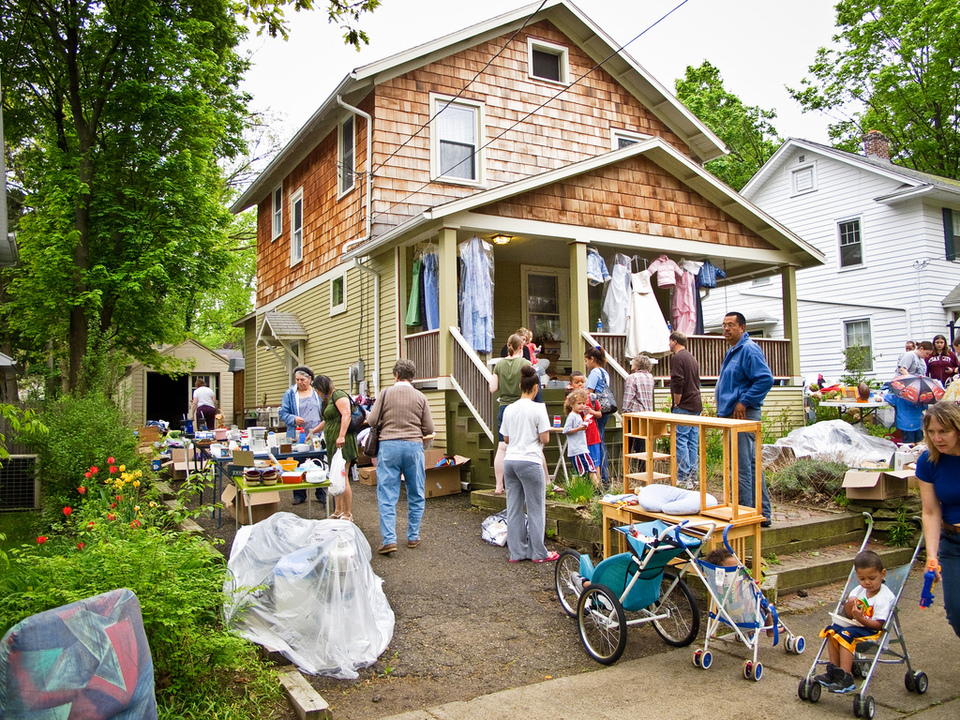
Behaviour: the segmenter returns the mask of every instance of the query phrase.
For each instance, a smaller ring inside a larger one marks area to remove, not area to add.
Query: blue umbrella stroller
[[[928,678],[924,672],[913,670],[902,632],[897,608],[902,595],[905,583],[924,543],[922,533],[908,564],[887,570],[884,582],[894,595],[896,601],[890,615],[877,635],[861,639],[855,646],[852,669],[852,675],[864,680],[853,698],[853,712],[856,717],[873,718],[877,709],[874,698],[868,694],[868,688],[879,664],[905,664],[907,669],[904,678],[904,684],[907,691],[922,694],[928,689]],[[819,665],[826,665],[827,660],[821,660],[829,638],[825,637],[809,671],[799,684],[798,693],[801,700],[817,703],[821,696],[822,686],[814,677]],[[844,603],[851,590],[859,584],[855,569],[851,568],[847,583],[832,614],[834,619],[842,619]],[[865,549],[873,529],[873,517],[868,513],[864,513],[868,529],[858,553]]]
[[[608,665],[616,662],[625,650],[627,626],[651,623],[664,642],[680,648],[693,642],[699,630],[700,616],[695,597],[683,579],[684,574],[714,530],[715,523],[685,523],[670,526],[658,520],[613,528],[626,536],[629,551],[612,556],[594,566],[589,556],[572,550],[563,551],[556,564],[555,587],[562,607],[567,614],[577,618],[580,638],[588,654],[597,662]],[[676,567],[667,564],[682,557],[687,561]],[[626,612],[635,613],[639,616],[627,621]]]
[[[784,647],[788,653],[801,654],[805,648],[805,641],[802,636],[794,635],[779,618],[775,607],[763,594],[758,583],[753,579],[728,542],[729,525],[724,532],[724,543],[737,562],[737,566],[717,566],[701,558],[696,559],[697,570],[711,598],[711,608],[708,619],[704,647],[695,651],[693,657],[693,664],[702,669],[711,668],[713,657],[710,648],[711,640],[719,641],[742,642],[752,653],[752,659],[744,660],[743,675],[746,679],[760,681],[764,669],[758,658],[760,638],[766,636],[768,631],[773,633],[773,646],[778,645],[780,632],[786,632]],[[719,635],[722,629],[730,631]]]

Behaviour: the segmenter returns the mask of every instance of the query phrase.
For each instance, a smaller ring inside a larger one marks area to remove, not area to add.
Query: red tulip
[[[78,486],[78,491],[81,495],[85,494],[86,490],[86,487],[84,486],[80,486],[79,488]]]
[[[130,523],[131,528],[137,528],[141,526],[141,525],[140,521],[135,519],[135,520]]]
[[[48,538],[45,536],[41,535],[36,538],[36,542],[41,545],[45,543],[46,542]]]
[[[110,508],[111,509],[115,509],[117,505],[117,503],[113,502],[115,503],[111,503]]]
[[[108,457],[107,462],[111,465],[115,464],[115,460],[114,457],[110,456],[112,457]]]
[[[108,514],[107,515],[107,519],[111,521],[115,519],[116,516],[114,514],[110,513]]]
[[[85,547],[85,543],[81,542],[78,542],[77,545],[77,549],[80,550],[81,550]]]
[[[91,474],[95,474],[99,471],[97,467],[95,466],[90,469]]]
[[[117,467],[113,465],[112,464],[109,468],[109,472],[112,473],[116,473],[117,471]]]
[[[85,478],[89,479],[91,478],[93,474],[91,471],[87,471],[85,474]]]
[[[69,516],[72,512],[72,508],[68,506],[63,508],[63,513],[65,516]]]
[[[90,529],[93,529],[95,526],[95,522],[93,521],[89,521],[87,526],[89,530]]]

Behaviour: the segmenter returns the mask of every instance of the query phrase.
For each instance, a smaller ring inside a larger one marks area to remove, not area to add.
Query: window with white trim
[[[860,218],[838,222],[840,267],[844,268],[863,265],[861,230]]]
[[[613,128],[611,131],[612,139],[612,150],[621,149],[630,145],[642,142],[650,138],[652,136],[626,130]]]
[[[942,208],[945,248],[945,256],[948,261],[960,260],[957,253],[960,253],[960,211],[947,208]]]
[[[354,118],[352,115],[340,125],[338,136],[338,160],[339,194],[343,195],[354,187],[355,181],[355,145]]]
[[[347,308],[346,299],[346,271],[344,270],[337,276],[332,277],[330,283],[330,314],[331,316],[345,312]]]
[[[483,125],[483,103],[460,100],[453,102],[448,98],[437,96],[431,96],[431,107],[433,119],[431,133],[431,164],[433,177],[456,182],[464,182],[473,184],[482,182],[481,129]]]
[[[869,319],[857,319],[844,321],[844,347],[849,348],[860,346],[866,349],[865,365],[863,369],[868,372],[873,372],[873,361],[871,327]]]
[[[273,193],[272,206],[272,220],[273,224],[272,233],[272,240],[277,239],[282,233],[283,208],[282,207],[283,196],[282,185],[276,188]]]
[[[791,189],[792,195],[798,195],[816,191],[817,189],[817,182],[816,167],[813,162],[791,170]]]
[[[528,37],[528,76],[534,79],[564,84],[568,84],[568,52],[566,47]]]
[[[304,242],[303,231],[304,222],[303,207],[303,192],[301,187],[291,198],[290,206],[291,224],[291,230],[290,234],[291,242],[291,247],[290,260],[291,266],[300,262],[303,258],[303,246]]]

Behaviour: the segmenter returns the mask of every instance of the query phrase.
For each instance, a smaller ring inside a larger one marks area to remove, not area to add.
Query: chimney
[[[889,143],[888,139],[880,132],[876,130],[870,130],[863,139],[866,158],[890,162]]]

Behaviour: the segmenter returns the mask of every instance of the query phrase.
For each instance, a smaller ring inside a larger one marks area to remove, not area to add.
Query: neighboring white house
[[[797,271],[797,283],[801,373],[810,382],[821,372],[828,381],[837,380],[844,371],[843,348],[856,343],[870,347],[874,356],[871,378],[888,379],[906,339],[931,340],[939,332],[951,340],[953,325],[960,313],[960,182],[892,165],[885,137],[875,132],[865,138],[866,157],[804,140],[788,139],[740,192],[743,196],[825,255],[825,265]],[[781,285],[767,277],[712,290],[703,302],[706,331],[719,331],[724,312],[739,311],[747,318],[749,331],[768,337],[783,337]]]

